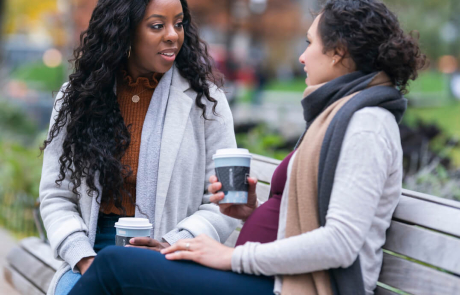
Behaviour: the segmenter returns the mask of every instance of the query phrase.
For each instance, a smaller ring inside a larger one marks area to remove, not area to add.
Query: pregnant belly
[[[242,228],[238,239],[235,246],[243,245],[247,242],[254,242],[267,243],[275,241],[277,237],[280,205],[281,201],[281,195],[275,195],[253,212],[253,213],[247,220]]]

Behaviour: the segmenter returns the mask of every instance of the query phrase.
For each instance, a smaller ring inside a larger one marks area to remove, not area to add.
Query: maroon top
[[[289,162],[294,152],[291,152],[281,163],[276,169],[273,175],[271,185],[271,191],[272,197],[267,201],[255,210],[245,223],[241,231],[238,239],[235,246],[243,245],[247,242],[255,242],[266,243],[275,241],[277,237],[279,219],[279,215],[281,200],[287,178],[287,170]]]

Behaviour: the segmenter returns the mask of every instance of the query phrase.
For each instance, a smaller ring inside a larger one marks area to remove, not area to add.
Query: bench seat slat
[[[5,280],[12,286],[20,293],[22,294],[33,295],[44,295],[45,293],[38,289],[30,282],[26,279],[19,273],[10,266],[5,264],[4,268],[4,272]]]
[[[431,229],[443,232],[460,238],[460,220],[459,215],[460,211],[457,209],[452,207],[439,204],[404,195],[402,195],[398,205],[393,216],[393,219],[422,226]]]
[[[460,277],[445,273],[416,263],[394,256],[384,253],[382,270],[379,279],[380,282],[411,294],[424,295],[447,295],[460,294]]]
[[[449,271],[456,274],[460,275],[460,239],[455,238],[436,232],[394,221],[393,220],[387,234],[387,240],[383,248],[415,259],[432,265]]]

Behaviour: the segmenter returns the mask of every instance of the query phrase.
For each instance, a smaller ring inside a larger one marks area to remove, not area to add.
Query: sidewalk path
[[[5,281],[4,277],[3,268],[6,263],[6,257],[8,253],[17,243],[11,235],[7,231],[0,227],[0,284],[0,294],[19,295],[19,293],[15,290]]]

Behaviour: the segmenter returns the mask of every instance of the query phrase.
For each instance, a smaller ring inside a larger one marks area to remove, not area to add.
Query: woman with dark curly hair
[[[132,243],[137,247],[159,251],[179,240],[205,234],[223,243],[238,224],[236,220],[222,214],[204,193],[213,170],[212,156],[218,148],[236,148],[232,117],[224,92],[220,91],[221,78],[214,70],[206,45],[199,37],[186,0],[100,0],[93,13],[88,29],[81,35],[81,43],[74,53],[75,71],[57,96],[48,138],[44,144],[44,162],[40,189],[41,213],[55,258],[66,261],[57,272],[50,286],[49,294],[66,294],[91,264],[97,252],[116,241],[114,223],[122,216],[148,218],[153,225],[151,237]]]
[[[416,79],[418,71],[425,65],[426,57],[421,53],[416,40],[403,32],[395,15],[382,3],[376,0],[330,0],[325,6],[308,31],[307,49],[300,58],[307,75],[307,86],[302,102],[307,128],[295,150],[280,164],[273,176],[271,186],[271,198],[259,207],[255,192],[256,180],[249,177],[250,195],[248,205],[219,205],[222,213],[245,221],[235,248],[225,246],[204,235],[191,239],[184,239],[158,253],[129,248],[120,250],[110,247],[101,252],[90,269],[70,294],[284,294],[353,295],[374,294],[382,262],[382,247],[385,241],[385,235],[401,193],[402,171],[402,151],[398,126],[406,108],[406,101],[403,96],[407,91],[408,81]],[[212,194],[211,201],[216,203],[222,200],[221,183],[212,175],[208,189]]]

